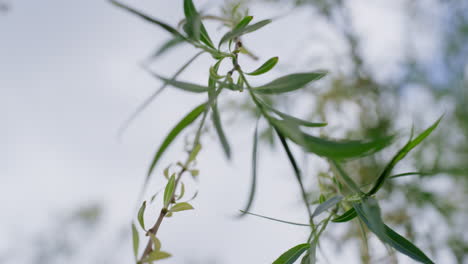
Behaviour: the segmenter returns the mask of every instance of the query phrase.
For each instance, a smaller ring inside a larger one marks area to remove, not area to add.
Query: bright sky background
[[[103,207],[104,215],[93,236],[80,242],[77,253],[61,263],[132,263],[130,237],[126,236],[119,247],[121,229],[128,227],[134,212],[137,196],[152,156],[164,136],[181,117],[205,98],[169,89],[131,126],[120,143],[116,136],[118,127],[140,102],[161,84],[140,68],[139,63],[150,54],[160,42],[169,38],[165,32],[112,6],[105,1],[88,0],[74,1],[52,0],[35,1],[13,0],[10,13],[0,16],[0,115],[1,119],[0,146],[0,259],[6,256],[7,264],[31,263],[28,247],[35,247],[33,238],[52,229],[58,219],[89,203],[98,203]],[[190,184],[190,189],[199,188],[199,195],[193,203],[196,210],[179,214],[163,223],[159,236],[165,249],[175,256],[163,263],[209,263],[210,258],[215,263],[271,263],[281,252],[307,239],[307,228],[285,225],[252,217],[239,220],[232,218],[245,204],[250,183],[251,144],[254,122],[250,121],[227,125],[235,156],[231,163],[226,162],[214,136],[205,137],[199,165],[201,172],[199,185]],[[333,44],[328,47],[320,47],[324,53],[340,50],[340,43],[321,20],[312,26],[313,11],[307,9],[296,11],[246,39],[262,61],[279,54],[281,71],[290,72],[301,67],[297,64],[291,69],[287,67],[297,61],[304,64],[303,53],[313,48],[305,44],[318,32]],[[390,74],[397,73],[398,51],[404,45],[402,38],[404,32],[400,1],[378,1],[374,4],[356,0],[353,9],[357,27],[368,35],[368,55],[375,64],[387,63],[383,70]],[[251,211],[296,222],[306,222],[305,213],[299,201],[298,189],[291,170],[282,153],[273,153],[264,146],[261,151],[258,197]],[[182,1],[143,1],[126,2],[174,25],[182,16]],[[154,63],[152,69],[169,76],[195,52],[188,48],[182,48]],[[155,193],[165,182],[161,176],[163,165],[182,159],[183,140],[179,140],[164,157],[150,188]],[[181,78],[204,84],[209,59],[206,55]],[[349,244],[339,251],[323,246],[327,256],[333,264],[352,255],[355,248]],[[283,14],[284,10],[258,5],[251,12],[258,20]],[[216,11],[220,1],[199,1],[211,11]],[[315,68],[326,68],[331,65],[328,61],[318,60]],[[437,47],[428,46],[422,51],[423,57]],[[382,47],[391,48],[393,52],[383,52]],[[148,216],[147,223],[152,223],[155,217]],[[156,203],[153,212],[157,212],[161,206]],[[249,68],[258,64],[246,61]],[[270,76],[281,74],[278,69]],[[314,157],[312,164],[320,164]]]

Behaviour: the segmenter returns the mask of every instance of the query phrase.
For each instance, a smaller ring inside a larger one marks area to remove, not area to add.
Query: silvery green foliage
[[[245,72],[238,60],[239,54],[248,53],[240,39],[246,34],[252,34],[271,23],[270,19],[258,21],[246,14],[241,18],[237,15],[232,15],[233,20],[218,19],[231,28],[221,38],[217,44],[213,41],[203,22],[206,17],[200,14],[191,0],[183,0],[185,18],[182,21],[182,32],[166,23],[113,0],[113,4],[149,22],[166,31],[172,37],[155,54],[154,58],[171,50],[175,45],[188,44],[213,58],[213,64],[207,68],[207,85],[193,83],[177,79],[179,72],[171,77],[165,77],[155,73],[151,73],[163,83],[163,87],[168,86],[188,92],[206,95],[206,99],[187,114],[172,128],[157,150],[149,168],[144,188],[158,167],[160,158],[175,139],[187,128],[199,120],[196,136],[188,149],[188,154],[185,162],[178,162],[176,171],[171,173],[169,167],[163,172],[168,180],[163,192],[161,213],[152,228],[145,227],[145,213],[148,201],[143,202],[137,217],[140,227],[149,235],[147,246],[139,256],[140,237],[136,225],[132,224],[133,247],[137,263],[147,263],[170,257],[169,253],[161,250],[161,243],[156,234],[163,219],[179,212],[194,209],[188,201],[178,202],[184,196],[185,188],[181,180],[184,173],[189,171],[195,178],[199,173],[195,168],[196,160],[201,148],[201,137],[209,112],[223,152],[229,160],[232,154],[229,141],[224,129],[217,102],[222,93],[238,93],[246,91],[255,108],[259,120],[264,120],[279,139],[286,156],[292,167],[294,176],[300,187],[302,200],[309,216],[305,223],[296,223],[260,215],[248,212],[255,196],[258,152],[258,120],[255,126],[252,156],[252,185],[247,206],[240,216],[253,215],[279,222],[308,227],[310,235],[307,241],[295,246],[281,254],[273,263],[278,264],[294,263],[301,258],[301,263],[315,263],[316,259],[315,253],[320,237],[328,225],[348,222],[352,220],[360,221],[383,242],[411,258],[422,263],[434,263],[420,249],[383,223],[380,208],[374,194],[391,178],[390,173],[397,163],[405,157],[407,153],[429,136],[439,123],[440,119],[415,138],[411,138],[408,142],[388,163],[381,174],[375,176],[375,180],[370,189],[365,191],[340,165],[348,160],[371,155],[392,143],[393,136],[356,140],[333,139],[311,135],[305,128],[324,127],[327,122],[315,122],[292,116],[277,109],[269,103],[269,96],[277,96],[303,89],[313,89],[311,84],[327,76],[327,72],[322,70],[306,71],[288,74],[259,86],[251,86],[249,78],[268,73],[279,61],[278,57],[273,57],[261,64],[253,71]],[[312,210],[303,182],[303,177],[295,157],[290,148],[290,143],[294,143],[306,152],[326,159],[334,170],[331,177],[337,191],[333,194],[325,193],[321,195],[316,208]],[[229,64],[230,71],[218,72],[222,63]],[[192,59],[182,67],[182,71],[194,60]]]

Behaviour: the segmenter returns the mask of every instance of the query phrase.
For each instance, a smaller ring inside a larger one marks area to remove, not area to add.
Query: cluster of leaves
[[[170,167],[167,167],[164,171],[164,175],[167,180],[163,195],[162,203],[162,207],[160,215],[161,222],[164,217],[172,217],[174,213],[194,209],[192,205],[189,202],[195,198],[196,194],[190,199],[184,202],[178,202],[185,196],[185,186],[183,182],[180,183],[180,190],[178,194],[176,194],[176,188],[177,182],[184,170],[190,171],[193,177],[198,176],[198,170],[192,168],[188,170],[188,168],[193,166],[196,156],[201,148],[199,144],[197,150],[191,152],[185,165],[179,162],[177,166],[181,168],[178,174],[174,173],[170,174]],[[155,224],[152,228],[148,229],[145,225],[145,215],[147,204],[153,203],[159,193],[159,191],[151,197],[150,201],[144,201],[138,211],[137,218],[140,228],[147,233],[145,235],[150,237],[150,250],[147,249],[146,253],[143,254],[140,260],[138,260],[139,246],[140,239],[136,225],[132,223],[133,248],[135,259],[138,263],[150,263],[154,261],[164,259],[170,257],[170,253],[161,250],[161,242],[156,236],[156,232],[159,227],[160,222]]]
[[[414,139],[410,138],[408,142],[393,158],[375,180],[371,189],[366,192],[344,171],[340,164],[349,159],[354,159],[372,154],[388,146],[393,140],[394,136],[386,136],[364,140],[338,140],[314,136],[304,131],[305,128],[324,127],[328,123],[320,122],[313,122],[292,116],[277,109],[269,103],[269,96],[276,96],[306,88],[311,83],[325,77],[327,72],[322,70],[289,74],[259,86],[252,86],[247,76],[255,76],[267,73],[278,63],[278,57],[274,57],[266,61],[255,70],[245,72],[239,63],[239,53],[247,53],[241,40],[242,36],[260,29],[272,21],[267,19],[252,24],[253,16],[245,16],[238,21],[231,21],[232,28],[221,37],[217,45],[214,44],[203,23],[203,17],[197,10],[191,0],[184,0],[184,8],[183,33],[170,25],[117,2],[111,1],[116,5],[160,27],[172,35],[172,39],[163,45],[156,54],[161,54],[179,43],[187,43],[201,50],[173,76],[168,78],[155,73],[152,74],[163,82],[163,88],[168,85],[189,92],[207,94],[207,100],[193,109],[171,130],[157,151],[151,165],[146,179],[145,186],[164,152],[181,132],[201,116],[201,121],[187,161],[176,176],[165,173],[169,179],[164,193],[162,214],[152,229],[146,230],[151,239],[139,262],[150,262],[171,256],[160,250],[160,243],[155,234],[162,218],[182,210],[193,209],[189,203],[176,203],[175,190],[181,177],[200,150],[200,136],[207,116],[210,111],[212,122],[227,159],[231,157],[230,144],[223,128],[217,102],[222,91],[239,92],[247,91],[251,101],[257,110],[258,119],[264,119],[278,137],[292,167],[297,181],[300,186],[303,200],[309,216],[309,224],[300,224],[258,215],[262,217],[282,222],[310,227],[310,234],[306,243],[295,246],[281,255],[273,264],[293,263],[302,256],[302,263],[315,263],[316,257],[315,251],[320,237],[330,222],[339,223],[347,222],[357,217],[382,241],[404,254],[422,263],[433,263],[424,253],[410,242],[383,223],[378,203],[374,196],[387,180],[395,176],[390,175],[393,167],[437,127],[439,120]],[[311,153],[327,159],[335,171],[333,180],[338,194],[328,199],[322,195],[318,205],[314,211],[311,210],[302,179],[301,171],[288,143],[293,142],[307,153]],[[175,79],[201,53],[208,53],[215,61],[208,71],[207,85],[195,84]],[[256,188],[256,169],[258,141],[258,120],[253,142],[252,186],[248,204],[242,213],[256,215],[249,212]],[[143,218],[146,207],[145,201],[138,213],[139,225],[146,231]],[[219,73],[220,65],[229,61],[232,69],[224,73]],[[329,215],[316,224],[316,218],[329,210]],[[138,252],[138,242],[134,242],[135,256]],[[138,241],[137,231],[134,226],[134,241]],[[336,215],[340,209],[347,209],[340,215]],[[184,192],[182,187],[178,200]]]

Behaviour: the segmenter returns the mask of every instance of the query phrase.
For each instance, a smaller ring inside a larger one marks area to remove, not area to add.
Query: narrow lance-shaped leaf
[[[320,138],[310,135],[304,133],[304,147],[306,151],[314,153],[318,155],[336,159],[342,159],[358,157],[365,156],[373,153],[382,149],[391,143],[394,137],[390,136],[375,139],[370,141],[361,141],[357,140],[343,141],[334,141]]]
[[[142,205],[139,210],[137,216],[137,220],[138,218],[139,223],[143,230],[147,230],[145,228],[144,219],[144,215],[146,207],[146,202],[145,200],[142,204]]]
[[[110,0],[110,2],[119,7],[133,14],[138,16],[143,19],[147,21],[157,25],[175,36],[182,39],[186,38],[176,30],[176,29],[169,25],[157,19],[151,17],[123,4],[114,0]]]
[[[431,174],[430,172],[409,172],[405,173],[402,173],[394,175],[388,176],[389,179],[397,178],[402,177],[408,176],[417,175],[423,176]]]
[[[321,204],[326,201],[326,199],[324,195],[322,194],[320,194],[318,201],[319,204]]]
[[[384,234],[385,230],[384,228],[384,224],[381,217],[381,211],[377,201],[374,198],[370,197],[366,197],[361,200],[361,203],[356,205],[355,207],[359,207],[359,211],[364,215],[365,215],[368,220],[369,225],[372,225],[372,227],[369,227],[374,233],[379,234]]]
[[[170,174],[170,169],[171,165],[170,165],[163,170],[163,174],[167,180],[169,180]]]
[[[237,80],[236,85],[239,90],[240,91],[242,92],[244,88],[244,81],[242,77],[242,76],[239,75]]]
[[[352,208],[350,209],[341,215],[331,220],[333,222],[339,223],[346,222],[347,222],[353,219],[357,216],[357,214],[354,208]]]
[[[179,200],[183,198],[185,193],[185,186],[183,182],[181,182],[181,188],[180,193],[177,198],[177,200]]]
[[[315,264],[316,262],[316,254],[317,240],[315,239],[313,239],[308,250],[306,254],[301,261],[301,264]]]
[[[217,99],[216,82],[215,77],[211,74],[216,74],[221,60],[212,67],[213,73],[210,72],[209,83],[209,90],[208,94],[210,98],[212,111],[212,120],[219,139],[224,152],[228,160],[231,158],[231,148],[223,128],[220,115],[217,104]],[[218,88],[221,89],[223,88]]]
[[[181,211],[190,210],[194,209],[193,206],[186,202],[182,202],[174,205],[170,210],[170,212],[177,212]]]
[[[311,122],[301,119],[295,117],[284,113],[274,108],[268,104],[257,98],[257,100],[260,104],[262,106],[267,110],[272,112],[284,119],[287,122],[294,124],[298,126],[313,127],[323,127],[327,125],[327,123],[323,123]]]
[[[173,79],[169,79],[161,76],[148,70],[153,76],[174,87],[177,88],[187,91],[197,93],[202,93],[207,92],[209,88],[206,86],[180,81],[178,81]]]
[[[238,30],[244,28],[250,23],[253,18],[253,16],[247,16],[245,17],[240,21],[239,22],[234,28],[234,30]]]
[[[235,38],[240,36],[257,30],[261,28],[270,23],[271,23],[271,19],[266,19],[268,20],[263,20],[254,24],[248,26],[236,28],[229,32],[224,35],[221,39],[219,43],[218,48],[224,43]]]
[[[203,103],[195,108],[182,119],[170,132],[166,137],[156,153],[155,157],[154,157],[148,172],[148,178],[150,174],[151,174],[162,155],[167,148],[172,142],[180,133],[182,131],[189,125],[196,120],[199,115],[204,111],[206,107],[206,103]]]
[[[152,251],[148,256],[148,257],[143,260],[143,263],[149,263],[158,260],[165,259],[171,257],[171,254],[163,251]]]
[[[361,203],[354,203],[353,206],[355,208],[356,212],[359,217],[364,223],[381,241],[390,245],[391,247],[415,260],[425,264],[433,264],[434,262],[430,259],[417,247],[409,241],[394,231],[382,222],[381,218],[375,217],[369,217],[363,208]]]
[[[190,39],[194,40],[196,42],[200,41],[201,29],[202,21],[199,15],[197,14],[196,14],[192,17],[187,18],[183,27],[184,30]]]
[[[315,217],[319,215],[325,211],[331,208],[341,201],[343,198],[343,196],[337,195],[327,200],[319,205],[314,211],[312,215],[312,217]]]
[[[284,253],[277,259],[272,263],[274,264],[293,264],[305,251],[309,249],[310,246],[309,243],[303,243],[305,244],[300,244],[290,249]]]
[[[280,140],[282,146],[294,171],[294,175],[297,181],[301,191],[301,196],[309,216],[311,217],[312,215],[304,185],[302,179],[302,174],[300,170],[296,160],[287,142],[285,137],[281,134],[279,130],[275,128],[276,133]]]
[[[343,169],[340,164],[336,161],[332,160],[331,163],[336,170],[340,180],[345,183],[348,188],[352,191],[359,194],[363,194],[363,193],[360,189],[356,183]]]
[[[187,18],[183,27],[184,30],[187,34],[189,38],[197,42],[200,40],[200,30],[202,21],[198,14],[193,15],[195,16],[189,17]]]
[[[190,153],[189,152],[188,162],[190,162],[194,161],[197,157],[202,147],[200,143],[199,143],[195,145]]]
[[[302,88],[308,84],[313,81],[318,80],[325,76],[328,73],[324,71],[316,71],[318,72],[299,73],[287,75],[279,78],[267,84],[254,88],[253,91],[257,93],[264,94],[273,94],[284,93],[294,91]]]
[[[211,66],[209,72],[210,70],[210,78],[215,79],[213,80],[217,80],[227,77],[224,75],[225,76],[221,75],[218,75],[218,74],[215,69],[215,67]]]
[[[257,119],[253,137],[252,159],[252,178],[250,190],[247,204],[242,212],[244,212],[239,216],[244,216],[245,212],[249,211],[253,203],[253,201],[255,197],[256,190],[257,176],[257,170],[258,148],[258,127],[259,119]]]
[[[335,141],[319,138],[305,133],[300,130],[297,124],[290,120],[279,120],[268,115],[268,119],[272,124],[283,136],[288,138],[297,144],[303,147],[305,151],[317,154],[317,155],[339,160],[342,159],[353,158],[371,154],[385,147],[392,141],[393,137],[390,136],[384,137],[370,141]]]
[[[154,251],[160,251],[161,247],[161,243],[160,241],[153,233],[149,232],[148,231],[148,235],[149,235],[152,242],[153,243],[153,247]]]
[[[199,170],[190,170],[190,172],[193,178],[194,176],[194,178],[198,177],[199,173]]]
[[[132,237],[133,251],[135,259],[135,261],[138,257],[139,241],[139,235],[135,225],[133,222],[131,226],[132,228]]]
[[[230,145],[226,136],[224,130],[222,126],[221,119],[217,105],[218,104],[214,104],[212,107],[212,118],[214,126],[222,146],[227,159],[231,159],[231,150]]]
[[[209,47],[215,49],[213,44],[209,36],[198,12],[192,1],[193,0],[184,0],[184,11],[186,18],[186,23],[184,29],[189,36],[196,41],[200,40],[204,43]]]
[[[172,196],[174,191],[175,185],[175,175],[172,175],[166,185],[163,198],[164,208],[167,208],[171,201]]]
[[[419,144],[436,129],[442,118],[441,116],[435,123],[425,130],[420,134],[413,140],[410,139],[406,145],[394,156],[377,179],[373,187],[367,194],[368,196],[375,194],[382,186],[390,174],[392,170],[398,162],[404,158],[409,152]]]
[[[254,76],[263,74],[271,70],[278,62],[278,57],[273,57],[268,60],[258,68],[255,70],[249,73],[245,73],[248,75],[250,75]]]

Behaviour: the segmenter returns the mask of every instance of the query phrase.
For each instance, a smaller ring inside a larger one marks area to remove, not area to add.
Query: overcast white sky
[[[0,255],[10,256],[6,263],[29,263],[27,246],[34,246],[30,239],[53,226],[57,216],[66,214],[81,206],[91,203],[101,204],[104,209],[104,217],[96,233],[81,246],[77,254],[63,263],[95,263],[104,259],[112,263],[131,263],[132,256],[129,236],[117,252],[113,247],[120,228],[130,222],[138,193],[151,158],[162,139],[179,118],[205,98],[169,89],[138,119],[119,142],[116,137],[118,126],[142,100],[158,87],[159,83],[141,69],[138,64],[162,41],[168,39],[166,33],[112,6],[105,1],[13,0],[10,13],[0,16],[0,114],[1,118],[0,141]],[[210,258],[216,263],[270,263],[283,251],[306,240],[308,228],[285,225],[251,217],[239,221],[232,217],[246,202],[250,181],[250,162],[253,122],[227,126],[234,152],[233,162],[227,164],[214,137],[206,137],[199,165],[201,171],[198,197],[193,203],[196,210],[180,214],[164,222],[159,235],[165,249],[175,256],[163,263],[187,263],[188,259],[206,263]],[[299,202],[298,190],[290,169],[281,153],[271,153],[269,149],[261,148],[259,187],[253,211],[298,222],[305,222],[305,213]],[[302,10],[276,22],[247,40],[262,60],[277,55],[286,62],[301,58],[300,44],[312,37],[316,31],[326,35],[326,28],[311,25],[311,10]],[[384,61],[389,64],[385,69],[390,72],[395,71],[392,65],[398,62],[398,57],[379,56],[383,44],[398,50],[402,45],[402,18],[398,1],[369,5],[363,1],[355,1],[357,25],[370,35],[368,54],[377,63]],[[126,2],[175,25],[182,16],[182,1],[145,1]],[[153,64],[153,69],[168,75],[179,67],[195,51],[183,48]],[[182,79],[204,83],[209,59],[204,56]],[[281,14],[284,10],[256,6],[252,13],[258,20]],[[332,248],[324,250],[332,262],[348,258],[355,247],[347,246],[337,253]],[[167,164],[181,159],[182,140],[178,141],[159,164]],[[165,181],[156,174],[150,189],[157,191]],[[328,67],[327,62],[318,61],[316,68]],[[210,1],[208,6],[215,6],[222,1]],[[283,65],[282,71],[292,72]],[[336,38],[328,33],[331,42]],[[148,216],[148,224],[155,219]]]

